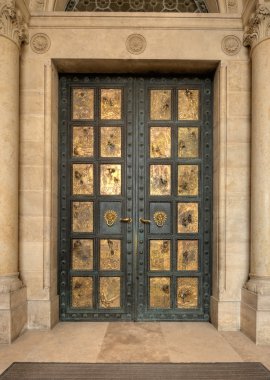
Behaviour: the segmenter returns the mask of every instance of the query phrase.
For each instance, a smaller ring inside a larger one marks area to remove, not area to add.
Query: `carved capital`
[[[26,24],[24,21],[20,11],[16,8],[15,4],[15,0],[0,0],[0,35],[4,36],[10,39],[16,43],[20,47],[23,42],[28,43],[28,29]]]
[[[268,6],[262,5],[258,5],[255,13],[251,16],[247,30],[244,35],[244,41],[243,39],[244,46],[248,46],[253,47],[259,42],[264,39],[268,37],[270,38],[270,10]]]

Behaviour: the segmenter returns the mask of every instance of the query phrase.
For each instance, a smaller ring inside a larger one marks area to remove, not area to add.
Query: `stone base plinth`
[[[220,331],[238,331],[240,328],[240,301],[227,301],[219,300],[212,296],[211,299],[211,306],[210,311],[211,323]]]
[[[241,331],[250,338],[257,344],[262,345],[270,345],[270,295],[264,295],[258,294],[247,289],[243,288],[242,290],[241,313]]]
[[[8,292],[0,293],[0,344],[8,344],[18,337],[27,324],[27,298],[26,287],[21,287],[21,288]]]
[[[28,300],[28,329],[43,329],[45,330],[50,329],[59,321],[59,297],[55,296],[52,300]]]

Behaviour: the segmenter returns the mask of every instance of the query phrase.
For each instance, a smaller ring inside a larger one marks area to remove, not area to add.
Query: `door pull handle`
[[[122,218],[121,217],[120,222],[127,223],[131,223],[132,222],[132,218],[128,217],[126,218]]]
[[[141,218],[138,220],[142,223],[146,224],[150,224],[151,222],[152,221],[147,219]]]

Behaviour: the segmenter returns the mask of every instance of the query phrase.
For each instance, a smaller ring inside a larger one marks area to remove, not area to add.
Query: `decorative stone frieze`
[[[264,39],[268,37],[270,38],[270,7],[263,5],[258,5],[256,11],[250,19],[247,31],[244,35],[244,41],[243,39],[244,46],[253,48],[257,43]]]
[[[27,26],[23,19],[22,15],[15,5],[15,0],[0,0],[0,34],[10,39],[16,43],[20,47],[23,42],[28,42],[28,31]]]

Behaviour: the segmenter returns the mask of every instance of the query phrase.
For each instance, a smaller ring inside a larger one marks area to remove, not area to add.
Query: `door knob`
[[[147,219],[141,218],[139,219],[141,223],[148,224],[152,223],[150,222],[152,221]]]
[[[132,222],[132,218],[128,217],[126,218],[121,218],[120,221],[124,223],[131,223]]]

